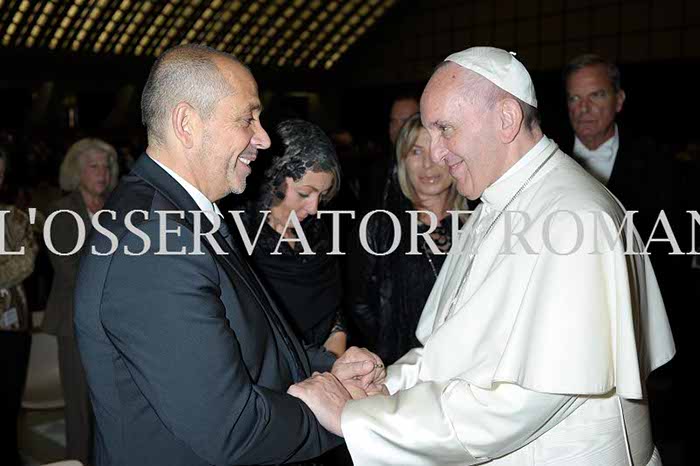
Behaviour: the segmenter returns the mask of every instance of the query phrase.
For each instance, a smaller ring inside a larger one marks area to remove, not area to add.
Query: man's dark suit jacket
[[[328,370],[334,360],[326,353],[304,349],[270,300],[240,252],[232,248],[219,232],[213,236],[227,255],[215,254],[206,238],[202,238],[202,255],[159,255],[159,211],[187,211],[200,210],[192,198],[175,180],[144,154],[110,197],[104,209],[116,211],[116,221],[103,213],[99,222],[118,238],[118,249],[113,254],[104,256],[88,253],[93,245],[99,253],[109,251],[112,242],[94,229],[80,264],[75,300],[75,331],[87,375],[97,423],[95,438],[96,465],[142,466],[159,465],[175,466],[276,464],[310,459],[341,442],[322,428],[304,402],[285,394],[288,386],[309,376],[311,370]],[[169,214],[166,227],[181,234],[168,233],[167,251],[193,250],[193,216],[186,212],[184,220]],[[131,220],[142,233],[134,234],[125,227],[125,215],[134,210],[148,211],[149,221],[137,212]],[[152,243],[144,255],[125,255],[124,248],[139,254],[147,237]],[[202,232],[212,228],[203,216]]]

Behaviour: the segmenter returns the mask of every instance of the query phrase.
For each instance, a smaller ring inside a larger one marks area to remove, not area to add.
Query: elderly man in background
[[[617,116],[622,110],[627,95],[621,86],[620,73],[616,65],[594,54],[586,54],[575,58],[568,63],[563,71],[564,77],[569,117],[575,136],[571,154],[603,185],[609,182],[615,165],[620,144],[619,129],[616,123]]]
[[[421,99],[421,118],[431,134],[431,157],[447,166],[462,195],[482,201],[457,238],[425,306],[416,334],[424,347],[413,349],[388,369],[384,394],[347,402],[339,426],[356,464],[389,465],[467,465],[488,462],[495,465],[658,465],[662,463],[652,441],[644,387],[648,373],[672,359],[675,349],[655,276],[646,256],[625,255],[623,242],[605,241],[605,235],[615,235],[624,217],[624,208],[594,179],[543,134],[538,124],[535,90],[528,72],[509,52],[489,47],[475,47],[449,56],[431,77]],[[303,398],[314,399],[313,379],[296,386]]]
[[[573,59],[565,67],[563,73],[569,118],[574,134],[573,142],[566,142],[565,149],[593,176],[604,185],[630,210],[640,211],[635,216],[635,222],[644,240],[648,239],[660,210],[670,208],[673,202],[670,158],[665,156],[651,137],[627,126],[617,124],[617,120],[626,100],[626,95],[621,85],[621,73],[616,65],[600,56],[592,54],[584,54]]]
[[[260,123],[261,105],[256,82],[249,70],[233,56],[203,46],[182,45],[165,52],[154,64],[142,95],[142,113],[148,136],[148,148],[122,180],[104,207],[116,213],[101,216],[103,231],[88,238],[87,251],[81,261],[75,297],[75,331],[88,382],[96,420],[95,465],[164,465],[171,466],[277,464],[307,460],[338,444],[340,440],[322,428],[307,405],[285,393],[289,386],[310,376],[313,370],[335,370],[321,380],[324,390],[319,400],[331,413],[338,412],[350,395],[339,380],[345,381],[356,396],[363,396],[365,384],[354,389],[355,377],[368,376],[367,381],[383,374],[380,362],[370,354],[352,348],[338,361],[328,352],[302,346],[283,317],[271,301],[225,226],[215,202],[230,193],[242,193],[259,150],[268,148],[271,141]],[[194,252],[196,231],[212,233],[208,241],[202,238],[200,252]],[[116,236],[116,246],[105,231]]]

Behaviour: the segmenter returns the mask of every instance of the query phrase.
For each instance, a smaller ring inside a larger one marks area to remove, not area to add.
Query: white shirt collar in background
[[[573,152],[575,157],[583,166],[588,172],[605,185],[609,181],[616,158],[619,147],[619,136],[617,124],[615,127],[614,136],[606,141],[595,150],[590,150],[580,141],[578,137],[575,137]]]

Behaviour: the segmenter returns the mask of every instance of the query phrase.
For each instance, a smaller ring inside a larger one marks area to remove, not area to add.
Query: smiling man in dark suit
[[[316,394],[318,403],[341,406],[350,396],[340,381],[382,370],[379,364],[363,360],[374,356],[354,349],[355,356],[335,363],[331,354],[303,347],[266,294],[224,226],[201,241],[201,251],[193,252],[198,232],[213,232],[221,221],[216,201],[230,193],[242,193],[258,151],[271,143],[259,120],[261,109],[256,82],[248,69],[232,56],[202,46],[186,45],[169,50],[155,62],[142,96],[142,113],[148,136],[148,148],[113,193],[104,208],[116,212],[101,214],[102,231],[92,233],[81,263],[76,294],[75,327],[96,416],[95,465],[196,465],[275,464],[300,461],[317,456],[340,441],[323,428],[304,402],[285,393],[290,386],[309,377],[313,371],[334,370],[335,378],[326,375],[324,390]]]

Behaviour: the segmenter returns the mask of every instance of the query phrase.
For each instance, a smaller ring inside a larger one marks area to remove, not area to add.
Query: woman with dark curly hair
[[[334,148],[330,140],[318,126],[302,120],[285,120],[277,126],[273,138],[271,166],[266,170],[259,196],[248,210],[246,225],[251,237],[259,235],[252,257],[253,266],[273,298],[293,324],[300,337],[308,344],[321,346],[338,356],[346,350],[346,333],[341,313],[342,293],[340,269],[336,257],[327,254],[331,251],[331,238],[323,222],[316,217],[319,205],[332,199],[338,191],[340,183],[340,168]]]

